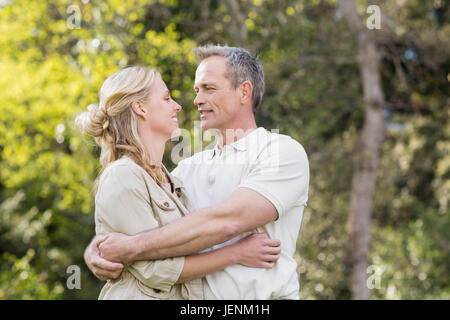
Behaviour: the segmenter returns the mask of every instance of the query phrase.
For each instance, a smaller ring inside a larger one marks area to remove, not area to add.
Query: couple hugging
[[[261,63],[243,48],[210,45],[194,49],[199,64],[196,71],[194,88],[196,95],[194,102],[200,115],[202,130],[216,130],[220,135],[215,146],[183,160],[170,174],[162,162],[166,142],[179,131],[177,113],[183,109],[172,97],[161,76],[155,69],[132,67],[121,70],[108,77],[101,87],[98,105],[92,105],[77,117],[76,124],[81,131],[94,137],[101,149],[100,160],[102,171],[95,183],[95,223],[96,235],[85,250],[84,259],[90,270],[101,280],[107,280],[98,299],[299,299],[299,282],[294,254],[304,209],[308,198],[309,172],[308,158],[302,146],[289,136],[273,133],[256,125],[254,112],[261,105],[264,92],[264,73]]]

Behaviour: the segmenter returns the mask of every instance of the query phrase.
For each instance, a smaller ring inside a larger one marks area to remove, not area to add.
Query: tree
[[[269,129],[276,128],[301,142],[310,160],[311,180],[308,206],[305,210],[296,252],[302,299],[351,299],[350,219],[353,178],[356,172],[355,150],[366,127],[368,110],[361,62],[358,58],[359,43],[337,0],[251,0],[132,1],[116,2],[54,0],[43,2],[31,0],[0,1],[0,204],[0,295],[4,298],[96,299],[102,285],[84,266],[82,252],[94,234],[92,185],[100,169],[97,146],[73,128],[74,117],[88,105],[97,102],[99,87],[108,75],[128,65],[158,66],[173,96],[184,107],[179,117],[181,126],[196,134],[191,123],[199,117],[193,102],[193,82],[196,65],[191,49],[197,45],[216,43],[243,46],[260,57],[266,73],[266,92],[262,107],[256,114],[258,124]],[[377,175],[374,187],[370,224],[371,244],[366,256],[370,270],[380,271],[379,287],[369,291],[369,297],[375,299],[446,299],[450,297],[448,275],[450,162],[448,96],[449,44],[448,3],[444,1],[376,1],[369,2],[382,8],[381,30],[365,31],[376,46],[384,103],[380,109],[385,125],[385,139],[380,148]],[[81,266],[81,290],[70,290],[65,285],[68,265]],[[79,27],[72,25],[70,6],[78,7],[81,17]],[[354,0],[362,20],[369,1]],[[164,159],[170,170],[176,165],[170,158],[170,142]],[[18,195],[22,195],[14,209],[3,209]]]
[[[377,173],[379,164],[380,150],[384,137],[384,122],[382,110],[385,104],[383,92],[381,86],[380,61],[380,54],[377,49],[375,41],[370,37],[360,18],[354,0],[342,0],[340,4],[344,16],[358,43],[358,61],[363,87],[363,96],[366,107],[364,124],[361,132],[356,142],[353,163],[353,175],[351,201],[351,212],[350,217],[351,233],[350,238],[351,244],[350,248],[352,276],[351,281],[351,291],[354,299],[369,299],[369,293],[367,285],[367,274],[368,262],[367,258],[370,246],[370,219],[373,206]]]

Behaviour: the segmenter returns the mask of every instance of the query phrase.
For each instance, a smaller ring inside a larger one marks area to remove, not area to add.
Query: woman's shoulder
[[[138,181],[143,179],[144,177],[145,170],[137,164],[130,158],[125,156],[117,160],[110,163],[105,169],[101,175],[99,182],[99,186],[105,181],[112,180],[116,181],[125,186],[134,184]]]
[[[122,170],[137,171],[141,171],[145,172],[146,171],[131,158],[127,156],[122,156],[121,158],[112,162],[107,168],[107,169],[112,170]]]

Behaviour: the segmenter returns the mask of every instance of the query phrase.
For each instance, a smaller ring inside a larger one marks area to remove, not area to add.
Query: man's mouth
[[[213,112],[212,110],[199,110],[200,115],[200,119],[203,119],[207,117],[207,115]]]

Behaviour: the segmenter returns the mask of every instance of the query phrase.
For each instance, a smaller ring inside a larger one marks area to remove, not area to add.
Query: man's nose
[[[204,103],[204,101],[201,94],[199,93],[197,93],[195,98],[194,100],[194,104],[198,106],[199,106]]]

